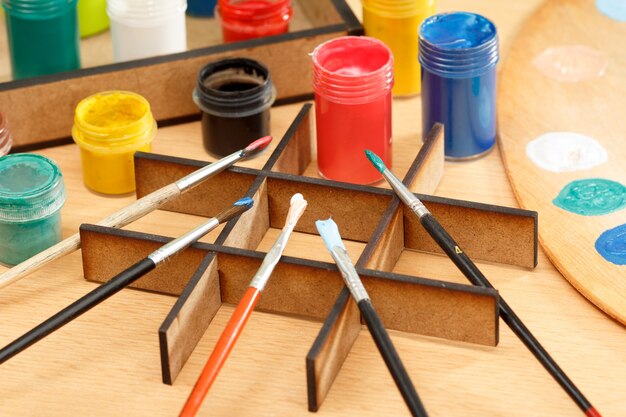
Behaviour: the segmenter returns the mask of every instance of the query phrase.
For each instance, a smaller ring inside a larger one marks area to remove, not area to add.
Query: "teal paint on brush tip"
[[[573,213],[586,216],[596,216],[608,214],[623,209],[626,205],[626,187],[617,182],[605,179],[597,178],[592,178],[573,181],[564,187],[553,201],[556,206]]]
[[[365,151],[367,157],[369,160],[379,172],[383,173],[385,171],[386,167],[384,163],[380,157],[373,152],[369,150]]]
[[[617,265],[626,265],[626,223],[615,228],[606,231],[595,241],[595,247],[599,254],[608,261]]]
[[[252,198],[248,197],[245,197],[238,200],[233,204],[236,206],[245,206],[248,208],[252,207],[254,203],[254,201]]]
[[[337,246],[345,250],[346,249],[342,241],[337,225],[331,218],[324,220],[318,220],[315,222],[317,230],[324,241],[326,246],[331,253]]]

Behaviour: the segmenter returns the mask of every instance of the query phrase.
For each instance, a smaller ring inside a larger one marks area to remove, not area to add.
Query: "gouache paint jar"
[[[293,12],[290,0],[218,0],[217,14],[221,23],[224,43],[233,42],[287,33]]]
[[[79,36],[76,6],[77,0],[2,0],[2,4],[6,12],[6,25],[12,73],[13,79],[18,79],[44,75],[73,70],[80,68]]]
[[[214,157],[222,157],[244,148],[256,139],[270,134],[270,108],[277,96],[268,69],[257,61],[245,58],[233,58],[210,63],[200,70],[192,97],[202,113],[201,123],[204,148]]]
[[[393,57],[389,48],[379,40],[368,37],[345,36],[328,41],[318,46],[313,52],[313,88],[315,96],[315,109],[317,136],[317,155],[319,175],[329,179],[360,184],[370,184],[379,181],[382,177],[379,171],[374,168],[364,155],[367,148],[379,155],[387,167],[391,167],[392,151],[392,133],[391,116],[392,104],[391,91],[394,83],[393,70]]]
[[[0,157],[0,263],[10,266],[15,265],[59,242],[61,238],[61,209],[66,199],[65,190],[61,171],[53,161],[40,155],[30,154],[13,154]]]
[[[187,0],[107,0],[107,11],[110,21],[114,62],[120,62],[186,51],[186,32],[185,11],[187,7]]]
[[[362,0],[363,16],[363,24],[366,36],[374,37],[384,42],[392,51],[394,58],[394,82],[393,95],[414,95],[420,93],[420,67],[418,59],[418,30],[421,23],[435,12],[435,0]]]
[[[101,32],[109,28],[109,19],[106,10],[106,0],[78,0],[78,14],[80,34],[81,37],[87,37]]]
[[[0,112],[0,157],[8,154],[11,148],[12,144],[12,136],[9,127],[8,120],[4,113]]]
[[[422,66],[422,131],[424,136],[437,121],[444,124],[445,157],[449,160],[458,160],[471,159],[482,156],[491,150],[495,144],[496,130],[496,65],[499,59],[497,30],[494,24],[483,16],[465,12],[456,12],[435,15],[425,20],[420,28],[419,39],[419,59]]]
[[[199,17],[213,17],[217,1],[215,0],[187,0],[188,7],[186,12],[188,16]]]
[[[133,156],[136,151],[151,152],[151,143],[157,133],[157,125],[152,115],[148,101],[138,94],[124,91],[110,91],[96,94],[82,100],[76,107],[72,136],[80,148],[84,183],[91,190],[105,194],[126,194],[135,190],[134,160]]]

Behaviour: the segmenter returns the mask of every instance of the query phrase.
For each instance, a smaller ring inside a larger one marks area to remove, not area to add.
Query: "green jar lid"
[[[55,213],[62,207],[66,199],[66,195],[61,171],[53,161],[43,156],[34,154],[11,154],[0,158],[0,221],[9,222],[23,222],[43,218]]]

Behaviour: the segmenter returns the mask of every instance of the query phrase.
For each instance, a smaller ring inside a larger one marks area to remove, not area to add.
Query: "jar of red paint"
[[[262,37],[287,33],[289,26],[289,22],[293,14],[290,0],[219,0],[216,11],[216,15],[221,22],[224,42],[233,42]]]
[[[313,52],[313,88],[315,95],[315,112],[316,118],[318,171],[321,176],[334,180],[360,184],[370,184],[379,181],[382,177],[366,158],[364,150],[368,149],[379,155],[387,167],[391,167],[392,151],[392,127],[391,120],[392,100],[391,91],[394,83],[392,51],[382,42],[370,37],[345,36],[328,41],[318,46]]]

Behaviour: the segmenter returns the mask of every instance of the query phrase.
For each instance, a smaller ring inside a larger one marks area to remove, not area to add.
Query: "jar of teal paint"
[[[15,265],[59,242],[61,238],[61,209],[67,199],[61,171],[53,161],[43,156],[32,154],[11,154],[0,158],[0,263],[10,266]]]
[[[14,79],[38,76],[60,72],[74,70],[80,68],[79,35],[77,16],[77,0],[2,0],[2,4],[6,12],[6,24],[12,73]]]

